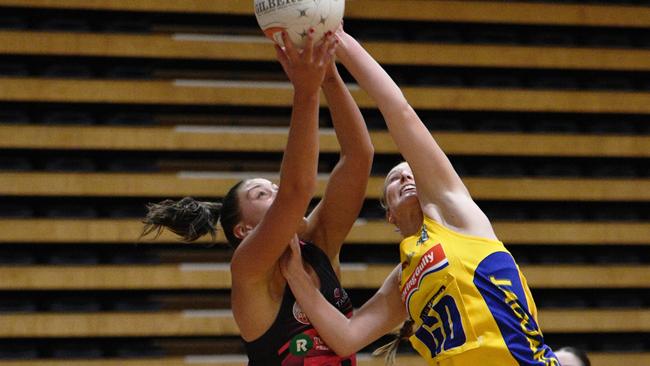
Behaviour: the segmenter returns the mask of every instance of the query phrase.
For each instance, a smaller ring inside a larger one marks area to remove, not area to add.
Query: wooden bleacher
[[[9,342],[57,341],[75,338],[91,341],[171,339],[193,342],[209,339],[217,344],[237,339],[238,331],[225,305],[230,284],[226,248],[200,250],[209,240],[185,247],[166,232],[157,240],[137,240],[142,226],[138,216],[116,218],[96,208],[109,203],[136,205],[163,197],[193,196],[219,198],[240,178],[260,175],[275,179],[277,174],[252,172],[250,167],[274,168],[284,149],[292,91],[284,76],[268,72],[275,63],[273,50],[252,23],[252,1],[189,0],[178,2],[163,0],[0,0],[0,62],[0,158],[29,160],[33,169],[0,170],[0,306],[0,350]],[[487,158],[505,166],[509,157],[530,164],[579,160],[583,173],[548,176],[471,174],[463,179],[479,204],[502,204],[506,207],[561,210],[570,206],[583,213],[576,218],[550,218],[546,212],[527,213],[524,218],[493,218],[494,229],[513,253],[524,253],[521,268],[539,301],[542,329],[554,348],[570,341],[587,347],[594,366],[650,365],[649,345],[619,340],[632,334],[641,340],[650,336],[650,314],[648,308],[650,221],[645,211],[650,203],[650,175],[643,170],[650,157],[650,130],[645,127],[650,110],[650,50],[639,42],[650,26],[650,7],[619,4],[591,5],[534,2],[383,0],[348,0],[345,24],[361,29],[378,24],[385,28],[362,42],[375,57],[407,80],[403,90],[414,107],[428,115],[478,120],[470,130],[431,131],[447,153],[478,165]],[[39,359],[12,359],[0,351],[0,366],[168,366],[195,365],[244,366],[246,358],[218,346],[208,351],[165,351],[163,356],[53,359],[51,351],[39,351]],[[384,127],[371,133],[379,165],[368,186],[367,217],[360,218],[347,238],[345,251],[383,252],[401,239],[375,212],[387,163],[400,156]],[[540,44],[523,39],[502,42],[460,38],[451,42],[420,38],[406,32],[388,34],[403,26],[411,30],[432,25],[505,31],[573,32],[579,43]],[[105,159],[94,172],[44,171],[44,161],[51,156],[153,156],[161,171],[105,171]],[[174,307],[149,310],[106,310],[89,312],[52,310],[41,302],[71,295],[117,301],[118,297],[175,296]],[[343,262],[343,284],[359,294],[377,288],[394,265],[394,257],[378,254],[365,261]],[[432,70],[450,69],[525,75],[518,87],[483,85],[477,82],[449,87],[414,80]],[[138,64],[179,64],[178,69],[155,69],[148,77],[115,77],[102,66],[130,62]],[[120,20],[122,16],[155,19],[147,30],[109,31],[102,17]],[[151,125],[104,126],[108,113],[141,113],[152,115]],[[73,217],[51,217],[47,206],[69,203],[94,207],[97,216]],[[483,114],[505,119],[513,115],[525,128],[490,132],[478,129]],[[44,72],[54,64],[89,64],[99,77],[68,77]],[[48,113],[79,110],[93,118],[84,126],[46,122]],[[101,253],[104,258],[95,265],[50,261],[58,252]],[[152,253],[159,261],[116,263],[104,256],[122,249]],[[537,84],[527,79],[538,74],[583,79],[572,87]],[[68,16],[99,23],[87,28],[59,29],[46,25],[49,18],[59,20]],[[339,149],[332,129],[321,129],[320,150],[330,160]],[[542,120],[581,122],[580,128],[538,131],[533,124]],[[635,172],[616,175],[590,174],[601,164],[636,166]],[[588,40],[591,32],[629,35],[629,40],[611,47],[606,40]],[[364,93],[351,83],[353,95],[366,113],[376,107]],[[20,314],[10,309],[13,298],[42,303]],[[3,121],[5,111],[19,110],[31,122],[17,124]],[[2,216],[3,206],[30,206],[26,216]],[[243,172],[236,168],[237,152],[269,160],[247,162]],[[624,83],[604,81],[600,87],[586,87],[585,78],[625,78]],[[408,353],[399,358],[398,365],[425,366],[421,359]],[[383,360],[360,355],[359,366],[383,366]],[[223,160],[212,165],[192,160],[203,154]],[[634,121],[636,130],[615,131],[620,122]],[[28,260],[12,262],[13,251],[33,254]],[[3,75],[23,61],[25,75]],[[602,299],[574,301],[588,291]],[[158,24],[158,18],[174,19],[177,15],[183,22]],[[25,22],[17,28],[2,28],[16,19]],[[320,177],[318,195],[322,194],[327,176]],[[590,125],[607,122],[606,133]],[[605,259],[593,251],[617,254]],[[220,33],[230,18],[239,20]],[[596,210],[613,211],[603,219]],[[236,65],[212,69],[211,64]],[[260,72],[242,65],[262,66]],[[607,302],[611,296],[625,303]],[[197,171],[212,166],[218,171]]]
[[[261,37],[253,40],[249,37],[228,37],[178,34],[172,35],[151,34],[147,35],[53,32],[0,31],[0,52],[21,55],[32,55],[159,58],[192,59],[199,53],[203,59],[220,60],[275,61],[275,54],[268,40]],[[650,50],[622,49],[514,46],[425,44],[411,44],[396,42],[379,42],[367,41],[362,44],[381,64],[516,68],[580,69],[646,71],[650,69],[650,64],[646,61],[650,56]]]
[[[0,138],[4,137],[3,147],[16,149],[113,150],[202,151],[282,152],[286,144],[287,128],[272,128],[260,129],[236,127],[206,127],[186,126],[164,127],[44,126],[0,125]],[[650,157],[650,136],[588,135],[545,134],[523,133],[468,133],[432,131],[441,147],[450,155],[492,155],[592,157]],[[376,153],[394,154],[399,151],[386,131],[373,131],[371,137]],[[340,149],[333,130],[321,130],[319,148],[322,153],[336,153]]]
[[[205,106],[210,105],[276,107],[290,107],[293,93],[288,83],[276,82],[267,83],[232,81],[199,81],[193,80],[157,81],[91,80],[44,79],[34,78],[0,78],[0,102],[85,103],[158,104]],[[476,88],[472,89],[454,88],[406,87],[401,89],[414,108],[426,110],[490,111],[513,112],[612,113],[650,114],[650,94],[638,92],[588,91],[560,91]],[[360,108],[371,108],[375,106],[371,99],[359,89],[350,89]],[[323,99],[322,106],[327,105]]]
[[[35,361],[0,361],[0,366],[186,366],[199,364],[203,366],[246,366],[246,360],[240,356],[230,355],[223,356],[174,358],[174,357],[155,359],[140,359],[96,360],[78,360],[50,361],[46,360],[34,362]],[[614,353],[610,352],[604,353],[591,353],[589,356],[593,364],[600,365],[620,366],[639,365],[647,364],[650,360],[650,355],[643,353]],[[368,355],[361,355],[358,358],[358,366],[384,366],[384,362],[383,358],[375,358]],[[415,356],[398,356],[397,361],[399,365],[425,366],[426,364],[422,358]]]
[[[56,337],[60,338],[95,337],[171,336],[230,336],[240,334],[230,311],[198,310],[181,312],[138,313],[62,314],[20,314],[3,316],[0,320],[0,335],[4,337]],[[539,317],[540,324],[549,332],[569,332],[574,333],[595,332],[599,333],[646,332],[650,331],[650,310],[579,310],[545,310],[540,312]]]
[[[532,245],[543,246],[551,244],[582,245],[650,245],[646,235],[650,230],[650,222],[593,222],[559,221],[513,221],[493,220],[493,225],[501,240],[508,245]],[[135,244],[143,226],[135,219],[0,219],[0,243],[29,243],[58,244],[73,243],[89,245],[98,244]],[[362,220],[354,225],[346,240],[346,244],[396,245],[400,238],[391,225],[383,221],[371,220]],[[165,231],[157,240],[145,239],[136,242],[140,245],[151,244],[178,244],[178,239]],[[225,240],[221,234],[215,239],[217,243],[224,244]],[[208,243],[212,239],[204,238],[200,243]]]
[[[590,26],[608,26],[647,27],[650,23],[650,11],[644,8],[629,6],[613,6],[513,3],[501,4],[492,2],[472,1],[433,1],[403,0],[398,3],[387,0],[381,0],[381,6],[377,6],[376,0],[354,0],[346,4],[346,18],[422,21],[434,21],[490,23],[569,25]],[[126,0],[116,0],[109,2],[98,0],[0,0],[0,6],[16,6],[40,8],[112,10],[147,12],[213,13],[250,16],[253,10],[251,2],[243,0],[225,2],[205,0],[194,0],[181,3],[170,2],[163,0],[144,0],[137,2]]]
[[[62,266],[21,266],[0,268],[0,290],[91,290],[210,289],[228,289],[230,285],[229,265],[222,263],[187,263],[183,264],[141,265],[126,265]],[[650,274],[650,267],[642,265],[577,265],[545,264],[543,265],[521,265],[522,271],[533,289],[550,288],[558,289],[575,288],[611,289],[616,288],[650,288],[647,278]],[[342,266],[342,285],[349,289],[378,288],[395,266],[391,264],[371,264],[349,263]]]
[[[128,197],[193,196],[212,197],[225,195],[230,187],[243,178],[265,177],[271,180],[277,180],[277,174],[191,172],[137,174],[139,173],[60,173],[20,172],[18,173],[4,173],[0,175],[7,185],[0,187],[0,194],[10,196],[43,196],[47,195],[76,196],[117,196]],[[650,201],[650,179],[594,179],[572,178],[465,178],[464,182],[476,200],[567,200],[590,201]],[[378,199],[381,195],[384,179],[380,177],[370,178],[367,190],[367,198]],[[318,179],[317,197],[323,194],[327,181],[326,176]]]

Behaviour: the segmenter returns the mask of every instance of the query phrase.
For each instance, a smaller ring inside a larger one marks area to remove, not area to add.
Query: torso
[[[318,334],[300,308],[289,288],[286,284],[280,299],[279,310],[273,318],[271,326],[261,336],[249,342],[244,341],[250,366],[304,366],[356,366],[355,356],[344,358],[339,357],[323,343]],[[351,317],[353,308],[347,294],[341,285],[327,255],[314,245],[310,244],[304,244],[301,249],[303,258],[309,265],[317,277],[323,296],[346,316]]]
[[[410,339],[413,346],[427,361],[429,365],[458,365],[473,364],[485,366],[502,366],[537,365],[560,366],[550,347],[545,344],[536,319],[537,311],[526,282],[513,259],[501,242],[457,233],[426,217],[420,232],[403,240],[400,246],[402,269],[400,289],[409,314],[416,323],[416,333]]]

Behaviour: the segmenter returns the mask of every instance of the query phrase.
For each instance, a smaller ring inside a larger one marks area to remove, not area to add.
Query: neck
[[[405,212],[396,224],[400,232],[403,237],[407,237],[418,233],[422,226],[423,220],[424,219],[423,215],[422,210],[418,209],[419,210],[412,210]]]

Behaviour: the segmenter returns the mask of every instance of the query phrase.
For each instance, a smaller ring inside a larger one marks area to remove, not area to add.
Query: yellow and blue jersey
[[[537,311],[527,284],[513,258],[500,241],[465,235],[449,229],[429,218],[425,217],[421,232],[406,238],[400,244],[402,267],[400,290],[410,316],[415,322],[415,333],[410,339],[413,346],[430,365],[441,366],[466,365],[499,366],[560,366],[559,361],[544,341],[537,319]]]

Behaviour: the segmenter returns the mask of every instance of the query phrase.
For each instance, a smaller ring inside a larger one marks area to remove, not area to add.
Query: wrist
[[[298,103],[305,103],[314,102],[318,103],[320,94],[319,88],[313,89],[314,88],[298,87],[294,87],[294,95],[293,97],[295,106],[297,102]]]
[[[336,50],[336,54],[337,58],[345,57],[347,54],[349,47],[352,43],[356,41],[353,37],[348,34],[344,32],[337,35],[338,43]]]
[[[339,85],[342,80],[339,73],[335,71],[333,71],[333,72],[325,76],[325,78],[323,82],[323,87],[331,86],[335,86]]]

